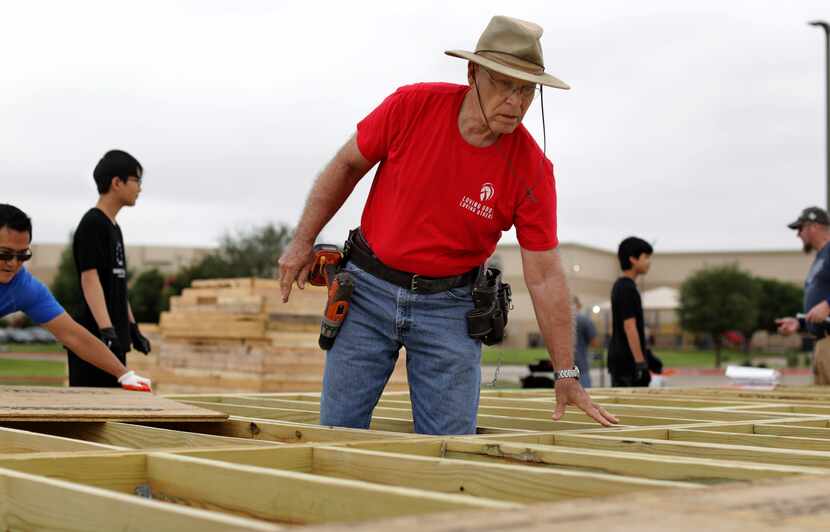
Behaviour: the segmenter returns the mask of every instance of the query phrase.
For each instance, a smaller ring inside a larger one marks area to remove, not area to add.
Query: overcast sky
[[[472,49],[492,15],[503,14],[534,21],[544,27],[543,45],[547,70],[572,85],[572,91],[546,90],[547,146],[557,174],[559,240],[611,248],[631,233],[656,241],[657,250],[744,249],[798,249],[798,242],[786,227],[807,204],[825,204],[824,35],[806,21],[830,18],[830,3],[823,1],[605,1],[561,2],[541,1],[295,2],[259,1],[25,2],[0,0],[0,200],[23,208],[35,221],[35,242],[63,242],[97,196],[90,173],[104,151],[118,147],[133,153],[146,168],[143,192],[136,207],[119,215],[127,244],[214,245],[223,232],[271,222],[296,224],[312,180],[365,115],[399,85],[423,81],[465,82],[465,63],[442,54],[448,48]],[[369,173],[322,235],[330,241],[342,241],[349,227],[357,226],[373,173]],[[541,116],[537,99],[524,121],[541,145]],[[511,231],[502,240],[516,241]]]

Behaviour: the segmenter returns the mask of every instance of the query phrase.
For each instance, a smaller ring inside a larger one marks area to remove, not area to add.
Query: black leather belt
[[[366,242],[359,228],[350,232],[345,251],[348,260],[363,270],[383,280],[416,293],[431,294],[442,292],[450,289],[469,285],[474,282],[478,273],[478,267],[460,275],[440,278],[427,277],[391,268],[380,261],[374,254]]]

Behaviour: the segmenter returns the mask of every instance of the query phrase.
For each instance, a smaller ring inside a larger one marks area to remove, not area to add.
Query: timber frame
[[[109,530],[279,530],[300,525],[357,523],[383,530],[382,519],[399,518],[401,530],[423,530],[423,518],[440,528],[442,513],[462,511],[495,528],[518,529],[525,512],[537,512],[536,505],[587,500],[593,505],[609,504],[594,498],[615,495],[657,500],[694,500],[717,485],[745,490],[771,482],[815,484],[830,489],[830,388],[785,387],[770,391],[726,389],[591,389],[592,398],[620,418],[620,426],[601,428],[572,406],[561,421],[552,422],[553,391],[482,391],[476,436],[432,437],[412,434],[411,408],[407,392],[384,393],[368,431],[319,426],[319,393],[171,395],[166,398],[230,415],[227,421],[189,422],[77,422],[3,421],[0,431],[0,528],[14,529]],[[823,525],[830,516],[830,503],[825,502],[813,517]]]

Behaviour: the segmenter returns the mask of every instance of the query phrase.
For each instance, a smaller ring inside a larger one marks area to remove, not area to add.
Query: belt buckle
[[[410,285],[410,289],[413,293],[418,291],[418,280],[419,276],[417,274],[413,274],[411,280]]]

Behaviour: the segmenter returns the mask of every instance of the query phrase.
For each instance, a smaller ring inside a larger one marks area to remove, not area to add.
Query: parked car
[[[13,343],[32,343],[36,341],[35,335],[26,329],[10,329],[10,341]]]

